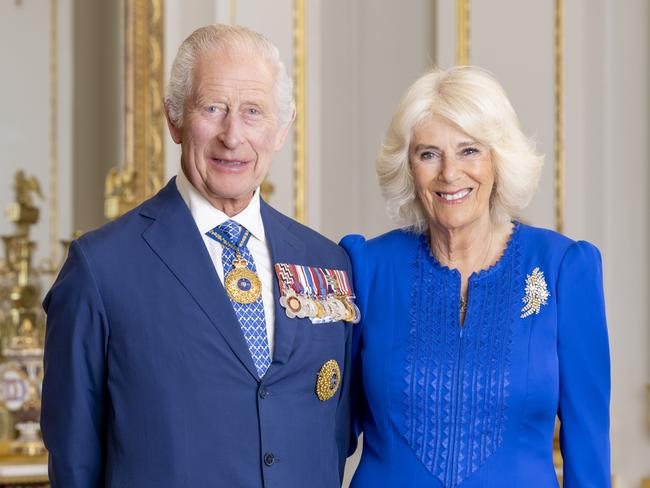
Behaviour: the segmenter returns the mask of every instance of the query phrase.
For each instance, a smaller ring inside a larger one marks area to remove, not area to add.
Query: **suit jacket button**
[[[259,396],[261,399],[265,399],[269,397],[270,393],[270,391],[266,388],[263,385],[259,390],[258,392]]]
[[[265,453],[264,458],[264,464],[267,466],[271,466],[274,464],[275,460],[275,458],[273,454],[271,453]]]

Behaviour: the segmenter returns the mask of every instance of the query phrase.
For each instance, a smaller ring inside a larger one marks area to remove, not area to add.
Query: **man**
[[[117,220],[73,242],[68,259],[43,305],[48,313],[42,412],[43,435],[50,454],[50,475],[53,487],[298,487],[340,487],[348,439],[348,388],[352,301],[349,286],[349,262],[343,250],[315,232],[278,213],[259,198],[259,189],[275,152],[281,148],[294,117],[292,86],[276,49],[265,37],[242,27],[208,26],[195,31],[181,46],[173,66],[165,106],[171,137],[182,146],[181,171],[157,195]]]

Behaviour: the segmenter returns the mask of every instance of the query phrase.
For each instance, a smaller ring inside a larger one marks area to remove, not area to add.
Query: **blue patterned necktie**
[[[271,363],[263,303],[261,295],[251,303],[245,304],[237,302],[230,297],[230,300],[240,325],[259,377],[263,377]],[[224,280],[235,267],[234,263],[237,256],[237,249],[240,255],[247,263],[247,268],[256,273],[256,269],[252,255],[247,247],[248,233],[241,225],[231,219],[207,232],[208,236],[223,245],[222,260],[224,275]]]

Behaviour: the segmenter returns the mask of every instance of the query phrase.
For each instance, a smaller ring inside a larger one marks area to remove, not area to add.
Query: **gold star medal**
[[[249,304],[254,302],[261,297],[261,282],[258,276],[252,269],[248,268],[248,261],[241,255],[241,250],[247,243],[250,237],[250,231],[245,229],[235,245],[230,239],[215,229],[211,229],[207,234],[210,237],[223,245],[235,251],[236,255],[233,261],[233,269],[228,272],[224,278],[224,285],[227,293],[231,300],[241,304]]]
[[[338,364],[336,360],[332,359],[324,363],[320,369],[318,374],[316,386],[316,393],[320,401],[326,401],[332,398],[336,393],[339,387],[341,380],[341,372]]]
[[[233,262],[234,268],[225,275],[225,288],[230,298],[234,301],[241,304],[249,304],[254,302],[260,298],[261,294],[261,283],[258,277],[252,270],[247,267],[248,263],[238,252],[236,257]]]

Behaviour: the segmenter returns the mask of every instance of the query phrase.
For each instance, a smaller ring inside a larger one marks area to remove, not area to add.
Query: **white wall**
[[[386,217],[384,203],[379,191],[374,166],[379,146],[401,95],[412,81],[430,67],[435,56],[433,27],[435,13],[431,2],[427,0],[402,2],[363,0],[352,2],[341,0],[327,0],[321,6],[321,114],[312,112],[310,116],[321,120],[321,194],[318,201],[311,203],[320,206],[319,230],[336,241],[349,232],[373,236],[388,230],[392,225]]]
[[[237,23],[251,28],[267,36],[278,46],[283,61],[290,75],[293,75],[293,39],[292,0],[275,0],[271,2],[261,2],[254,0],[238,0],[235,4],[235,11],[231,12],[231,2],[224,0],[194,0],[188,9],[188,3],[180,0],[166,0],[165,5],[165,79],[167,83],[170,68],[178,48],[184,39],[197,28],[204,25],[217,22],[228,23],[232,19]],[[270,201],[276,208],[289,215],[293,215],[293,133],[289,134],[283,148],[274,159],[268,178],[275,188]],[[178,173],[180,158],[180,150],[166,134],[166,168],[167,178]]]
[[[110,169],[123,165],[125,156],[123,130],[125,79],[122,59],[124,51],[124,0],[109,2],[102,0],[74,0],[72,12],[73,47],[72,52],[73,74],[72,84],[73,94],[70,107],[72,120],[72,159],[73,173],[72,216],[75,229],[87,232],[106,222],[104,215],[104,181]]]
[[[620,474],[622,488],[635,487],[641,476],[650,476],[650,426],[648,422],[649,406],[644,386],[650,382],[650,343],[649,262],[650,234],[649,221],[650,175],[648,168],[650,153],[650,65],[650,40],[648,30],[650,23],[650,4],[644,0],[628,0],[624,8],[614,0],[601,1],[595,10],[591,2],[582,10],[594,12],[594,25],[602,26],[599,32],[591,27],[586,38],[586,49],[591,51],[589,58],[598,73],[584,85],[587,90],[595,88],[588,100],[595,100],[602,93],[602,112],[592,115],[593,134],[589,134],[584,142],[589,149],[583,161],[585,176],[594,171],[598,174],[589,182],[594,185],[584,192],[586,203],[583,207],[587,236],[599,242],[605,262],[605,279],[613,365],[613,430],[613,462],[615,471]],[[599,41],[603,43],[602,50],[592,50],[591,46],[598,46]]]
[[[6,1],[0,3],[0,65],[4,66],[2,77],[3,88],[0,92],[0,102],[4,115],[0,120],[0,144],[2,151],[0,158],[0,206],[3,216],[5,206],[14,200],[13,175],[19,168],[39,179],[44,199],[35,198],[35,202],[41,209],[40,220],[33,230],[32,238],[38,242],[36,263],[49,256],[50,212],[49,204],[51,179],[50,174],[50,2],[46,1],[18,3]],[[72,0],[58,0],[57,23],[59,49],[58,56],[58,74],[59,78],[58,99],[59,108],[58,117],[58,225],[57,234],[61,237],[69,236],[72,228],[71,195],[71,98],[72,58],[71,54],[72,32]],[[13,227],[4,217],[0,219],[0,235],[13,233]]]

